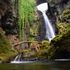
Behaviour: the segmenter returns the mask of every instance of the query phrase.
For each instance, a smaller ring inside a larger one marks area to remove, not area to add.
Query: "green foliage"
[[[1,53],[0,56],[0,61],[4,62],[8,62],[13,59],[14,55],[15,57],[17,53],[16,51],[9,51],[6,53]]]
[[[0,53],[6,53],[8,50],[9,52],[9,50],[11,46],[9,42],[4,34],[0,33]]]
[[[70,28],[70,24],[68,23],[63,23],[59,22],[58,21],[57,26],[59,33],[57,34],[62,34],[68,31],[66,30],[69,30]]]
[[[66,51],[70,52],[70,24],[68,23],[63,23],[59,22],[58,21],[57,26],[59,32],[57,36],[56,34],[56,37],[51,41],[50,46],[48,50],[48,54],[47,52],[48,56],[48,59],[51,59],[56,57],[56,55],[58,52],[66,50]]]
[[[0,31],[0,60],[4,62],[8,61],[11,57],[14,57],[17,53],[17,51],[11,49],[11,45],[9,41],[3,32],[4,31]]]
[[[25,24],[30,23],[30,25],[33,21],[35,16],[35,9],[34,11],[35,5],[35,1],[33,0],[19,0],[18,4],[19,2],[19,8],[18,6],[19,12],[19,20],[18,24],[19,28],[19,35],[21,39],[22,39],[22,38],[24,34],[24,26]]]
[[[66,9],[66,11],[65,9],[61,15],[61,22],[65,22],[63,23],[67,22],[65,23],[70,23],[70,9]]]
[[[51,44],[52,44],[56,47],[65,47],[63,46],[68,47],[70,46],[70,40],[69,42],[70,38],[70,30],[69,30],[61,35],[56,36],[51,42]]]
[[[23,52],[24,54],[22,55],[26,58],[47,58],[48,56],[48,51],[50,47],[49,43],[50,44],[48,41],[44,41],[39,43],[37,42],[32,42],[29,49],[24,49]],[[32,46],[33,43],[33,48]],[[36,50],[36,48],[37,48],[37,49]]]
[[[57,54],[58,52],[60,52],[60,51],[64,51],[64,50],[68,52],[70,52],[70,29],[68,29],[66,32],[63,32],[61,35],[58,35],[51,42],[50,44],[51,45],[51,48],[53,48],[51,49],[52,51],[51,50],[49,54],[53,53],[53,55],[52,54],[50,58],[53,58],[56,57],[55,54]],[[53,49],[53,50],[52,49]]]

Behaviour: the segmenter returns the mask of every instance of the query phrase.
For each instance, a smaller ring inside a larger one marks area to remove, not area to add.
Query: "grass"
[[[21,40],[24,34],[24,25],[30,23],[31,24],[34,19],[35,15],[35,9],[34,11],[35,5],[35,1],[33,0],[19,0],[19,9],[18,7],[19,11],[19,20],[18,24],[19,28],[19,36]]]

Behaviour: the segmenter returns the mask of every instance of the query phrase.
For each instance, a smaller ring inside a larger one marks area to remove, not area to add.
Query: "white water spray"
[[[27,61],[21,60],[21,54],[20,54],[16,56],[14,60],[9,63],[14,63],[16,64],[19,63],[17,64],[22,63],[33,63],[33,61]]]
[[[43,3],[39,5],[38,4],[37,9],[42,12],[44,18],[46,29],[46,36],[50,42],[55,36],[55,32],[48,18],[46,14],[46,12],[48,9],[48,4],[47,3]]]
[[[14,60],[15,61],[20,61],[21,55],[17,55]]]
[[[22,63],[22,61],[20,61],[21,57],[21,55],[17,55],[13,61],[10,62],[13,63]]]

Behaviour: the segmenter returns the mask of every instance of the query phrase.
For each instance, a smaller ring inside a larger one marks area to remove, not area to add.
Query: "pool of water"
[[[9,64],[0,64],[0,70],[70,70],[70,61],[61,61],[63,62],[59,61],[61,62],[37,62],[29,63],[15,64],[7,63]]]

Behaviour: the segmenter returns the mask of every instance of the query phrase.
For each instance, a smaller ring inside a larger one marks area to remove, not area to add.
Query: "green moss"
[[[15,51],[9,51],[6,53],[1,53],[0,56],[0,61],[5,62],[9,62],[9,60],[11,60],[15,55],[16,57],[17,52]]]
[[[70,42],[69,39],[70,41],[70,30],[69,30],[61,35],[56,36],[51,42],[51,44],[55,45],[55,47],[59,46],[59,47],[63,45],[64,46],[65,46],[66,43],[68,44],[69,43]],[[65,44],[62,43],[66,41],[69,41],[69,42],[63,43]],[[69,44],[69,45],[70,45],[70,44]]]
[[[59,31],[57,36],[56,34],[56,37],[51,41],[48,51],[47,55],[48,53],[48,59],[55,58],[57,56],[54,54],[58,54],[57,53],[62,51],[65,50],[68,52],[70,52],[70,24],[66,23],[58,22],[57,24],[58,30]]]
[[[62,34],[57,36],[52,40],[50,44],[51,46],[50,50],[49,51],[50,58],[57,57],[54,55],[61,51],[66,50],[68,52],[70,52],[70,30],[67,30],[67,32],[65,32]],[[52,53],[54,54],[51,54]]]
[[[8,40],[6,36],[5,37],[4,33],[0,32],[0,61],[4,62],[9,60],[10,58],[14,57],[17,53],[17,51],[16,50],[12,50],[11,45]]]
[[[11,46],[9,42],[4,34],[0,33],[0,54],[2,52],[6,53],[8,50],[9,52],[9,50]]]
[[[41,48],[43,48],[47,49],[50,45],[50,43],[49,42],[44,40],[43,42],[42,40]]]
[[[60,34],[60,35],[66,32],[70,29],[70,24],[68,23],[57,22],[58,34]]]
[[[61,18],[61,22],[63,22],[70,23],[69,19],[70,21],[70,9],[66,9],[66,11],[65,9],[61,15],[60,14]]]

